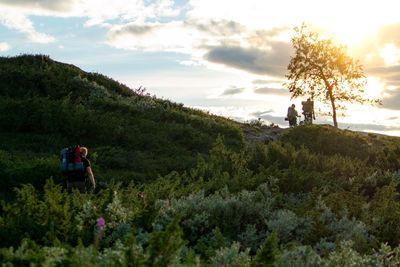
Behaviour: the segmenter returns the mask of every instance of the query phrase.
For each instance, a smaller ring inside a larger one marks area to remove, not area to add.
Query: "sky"
[[[14,56],[22,54],[45,54],[55,60],[76,65],[85,71],[102,73],[133,88],[145,87],[149,94],[240,121],[249,121],[260,118],[267,124],[273,123],[287,128],[287,123],[284,119],[288,106],[294,103],[299,111],[302,99],[291,99],[289,92],[284,86],[286,70],[293,52],[290,42],[294,27],[304,23],[323,38],[330,38],[338,44],[346,45],[348,54],[362,63],[367,79],[366,91],[369,97],[379,98],[383,101],[381,106],[348,105],[344,115],[338,118],[339,127],[353,130],[374,132],[400,136],[400,15],[400,1],[392,0],[325,0],[282,0],[276,1],[262,0],[116,0],[0,0],[0,56]],[[316,101],[317,123],[332,124],[332,119],[326,114],[327,107]]]

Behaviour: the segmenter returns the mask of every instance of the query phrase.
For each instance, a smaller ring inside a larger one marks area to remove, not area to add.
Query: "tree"
[[[366,78],[361,64],[347,55],[345,46],[334,44],[332,40],[328,39],[320,39],[318,34],[307,30],[304,24],[300,27],[296,27],[294,36],[292,37],[291,42],[295,52],[291,59],[287,68],[289,73],[286,76],[289,81],[286,85],[290,92],[292,98],[307,95],[314,99],[318,99],[327,104],[331,104],[334,127],[338,126],[336,112],[338,108],[342,108],[340,102],[348,102],[352,103],[357,102],[362,104],[366,103],[371,104],[381,102],[377,99],[367,99],[364,93],[364,89],[366,82]]]

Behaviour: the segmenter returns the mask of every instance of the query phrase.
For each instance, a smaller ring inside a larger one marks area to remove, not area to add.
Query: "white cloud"
[[[170,51],[184,53],[191,56],[190,60],[182,62],[184,64],[193,63],[206,65],[209,67],[213,65],[209,63],[224,65],[229,68],[239,69],[254,73],[263,74],[269,74],[273,76],[282,74],[288,60],[291,50],[288,43],[275,41],[282,31],[288,30],[285,27],[268,30],[252,30],[234,21],[216,20],[209,21],[175,21],[167,23],[131,23],[112,27],[109,32],[107,39],[110,46],[130,50],[155,51]]]
[[[80,0],[60,0],[56,1],[52,0],[11,0],[13,1],[5,0],[0,0],[0,5],[7,8],[13,8],[20,11],[21,13],[28,14],[38,14],[36,15],[43,14],[41,15],[52,13],[64,13],[72,10],[74,5],[78,4]]]
[[[179,15],[181,10],[174,6],[174,1],[170,0],[155,0],[147,4],[148,1],[142,0],[115,0],[111,1],[105,0],[62,0],[58,1],[50,0],[0,0],[0,8],[18,12],[23,15],[28,16],[32,15],[41,16],[70,17],[84,17],[88,19],[86,24],[90,26],[106,24],[111,20],[115,20],[129,22],[134,21],[139,22],[151,18],[171,17]]]
[[[11,48],[11,47],[8,43],[4,42],[0,42],[0,52],[4,52],[10,50]]]
[[[146,6],[142,0],[118,0],[114,1],[100,0],[87,0],[81,2],[82,16],[88,17],[88,21],[86,22],[86,26],[90,26],[106,24],[110,20],[123,20],[127,21],[136,20],[140,21],[144,19],[147,15]]]
[[[28,17],[32,15],[39,16],[68,17],[81,17],[88,18],[84,26],[93,26],[97,25],[111,27],[116,23],[127,23],[131,22],[142,23],[149,19],[157,20],[163,17],[179,16],[180,9],[175,7],[172,0],[154,0],[150,4],[146,4],[144,0],[115,0],[111,1],[105,0],[64,0],[60,1],[46,0],[16,0],[12,1],[4,0],[0,0],[0,23],[10,28],[15,29],[26,34],[31,42],[46,43],[54,41],[54,37],[43,33],[37,32],[32,22]]]
[[[201,62],[194,60],[185,60],[181,61],[178,61],[181,65],[193,67],[191,66],[200,66],[201,64]]]
[[[82,16],[88,17],[87,26],[100,25],[112,25],[111,20],[116,20],[120,22],[128,22],[143,23],[149,19],[154,19],[156,20],[163,17],[173,17],[179,15],[181,9],[174,7],[174,2],[170,0],[159,0],[153,1],[149,4],[147,4],[142,0],[116,0],[111,2],[107,0],[87,0],[81,2]]]
[[[20,32],[25,33],[30,41],[38,43],[49,43],[55,40],[52,36],[42,33],[37,32],[34,28],[32,22],[28,18],[21,14],[19,14],[14,11],[9,10],[7,11],[0,12],[0,22],[4,25],[9,28],[14,29]]]
[[[195,58],[194,62],[198,62],[198,58],[203,56],[209,49],[210,47],[229,44],[244,45],[248,44],[248,34],[245,29],[241,29],[240,26],[233,22],[223,21],[212,21],[204,23],[197,23],[193,21],[173,21],[165,23],[137,23],[135,22],[111,27],[107,39],[109,44],[118,48],[134,50],[157,51],[171,51],[189,54]]]
[[[113,46],[119,48],[132,50],[136,50],[138,49],[148,51],[173,51],[186,53],[190,53],[195,45],[196,47],[196,40],[201,39],[202,37],[201,33],[190,27],[187,27],[184,22],[176,21],[177,22],[163,23],[165,24],[157,23],[144,24],[140,25],[133,23],[127,24],[125,25],[112,27],[108,35],[108,43]]]

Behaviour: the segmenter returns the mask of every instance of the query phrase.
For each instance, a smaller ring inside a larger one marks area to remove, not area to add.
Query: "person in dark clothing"
[[[299,117],[297,110],[296,111],[295,106],[293,103],[288,109],[287,116],[289,123],[289,127],[292,127],[297,126],[297,117]]]
[[[302,101],[302,107],[304,118],[304,124],[312,124],[313,122],[313,118],[315,121],[314,105],[314,101],[311,101],[310,97],[309,99],[308,97],[307,101]]]
[[[96,183],[95,180],[91,166],[90,161],[86,158],[88,153],[88,149],[85,147],[80,147],[81,159],[82,162],[84,166],[85,174],[84,172],[84,177],[79,177],[76,179],[67,179],[67,188],[70,192],[73,189],[77,189],[81,192],[85,192],[86,190],[86,178],[90,178],[89,179],[91,185],[91,189],[94,191],[96,187]]]

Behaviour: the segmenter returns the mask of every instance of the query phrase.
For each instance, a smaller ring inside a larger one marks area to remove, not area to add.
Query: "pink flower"
[[[103,229],[105,228],[105,219],[102,217],[100,217],[96,220],[97,224],[96,224],[98,228],[102,230]]]

